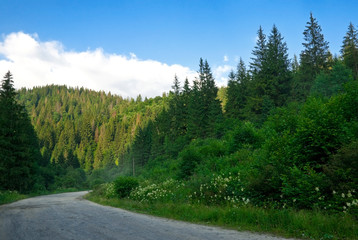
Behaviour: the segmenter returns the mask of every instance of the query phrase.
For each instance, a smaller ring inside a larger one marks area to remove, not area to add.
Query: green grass
[[[13,202],[26,198],[28,196],[19,193],[16,191],[0,191],[0,205],[1,205]]]
[[[248,231],[265,233],[269,233],[280,236],[307,239],[357,239],[358,233],[357,221],[352,216],[345,214],[341,214],[331,215],[316,211],[297,211],[290,209],[266,209],[255,207],[237,207],[239,208],[213,206],[195,205],[184,203],[141,203],[127,199],[105,198],[91,193],[86,196],[87,199],[101,204],[116,207],[147,214],[190,222],[210,225],[214,225],[241,231]]]
[[[1,205],[14,202],[20,200],[32,197],[44,195],[56,194],[60,193],[73,192],[82,191],[82,190],[74,188],[68,188],[66,189],[58,189],[51,191],[45,191],[27,194],[21,194],[16,191],[7,191],[9,190],[4,191],[0,191],[0,205]]]

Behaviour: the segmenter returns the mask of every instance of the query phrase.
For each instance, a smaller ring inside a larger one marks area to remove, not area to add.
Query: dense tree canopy
[[[236,70],[229,74],[228,87],[217,88],[211,68],[206,60],[200,59],[198,73],[195,79],[180,79],[175,75],[171,92],[160,97],[145,99],[140,95],[135,99],[124,99],[111,93],[97,92],[82,88],[69,88],[65,86],[50,86],[14,91],[11,73],[6,73],[0,92],[0,189],[30,190],[33,185],[53,186],[61,188],[91,186],[107,181],[111,178],[103,172],[115,171],[122,175],[137,175],[157,181],[175,178],[181,181],[189,181],[192,192],[189,198],[211,204],[221,204],[229,199],[245,199],[244,202],[261,206],[271,202],[273,207],[318,208],[323,210],[325,206],[333,211],[356,211],[357,161],[358,123],[357,42],[357,35],[354,25],[350,24],[342,46],[342,56],[332,58],[318,22],[311,14],[304,31],[304,49],[298,58],[289,59],[287,44],[275,24],[267,37],[260,26],[249,68],[240,58]],[[218,176],[225,176],[226,190],[214,188]],[[334,192],[351,196],[349,200],[337,197]],[[199,197],[193,193],[202,191],[201,185],[206,187],[205,193]],[[226,196],[219,200],[215,197],[225,192]],[[81,184],[86,181],[86,172],[89,185]]]
[[[23,192],[31,190],[34,186],[37,180],[36,178],[38,174],[38,164],[42,164],[37,137],[27,113],[24,107],[17,102],[16,97],[17,93],[15,91],[13,84],[13,78],[11,73],[7,72],[2,81],[0,92],[0,189],[19,190],[17,191]]]

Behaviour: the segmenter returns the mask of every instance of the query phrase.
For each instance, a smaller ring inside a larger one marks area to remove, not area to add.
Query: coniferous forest
[[[85,189],[102,185],[104,195],[113,196],[116,186],[110,183],[119,176],[135,176],[141,184],[130,193],[129,199],[152,202],[160,201],[165,202],[176,201],[201,203],[207,205],[252,205],[262,207],[305,209],[317,209],[330,212],[345,212],[357,216],[358,208],[358,33],[354,24],[350,23],[344,36],[340,53],[334,54],[329,51],[329,45],[317,20],[311,14],[303,33],[303,50],[299,55],[289,59],[287,43],[275,24],[268,33],[259,26],[256,45],[252,51],[251,61],[246,63],[241,59],[236,69],[229,74],[227,87],[218,88],[208,62],[204,59],[199,60],[198,77],[194,79],[179,79],[173,75],[172,91],[148,100],[140,95],[135,99],[79,88],[53,85],[15,91],[13,84],[17,77],[8,72],[3,79],[0,94],[0,190],[14,190],[26,192],[71,188]]]

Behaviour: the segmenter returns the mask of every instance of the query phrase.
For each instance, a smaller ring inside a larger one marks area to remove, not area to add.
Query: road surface
[[[35,197],[23,200],[10,204],[0,206],[0,240],[38,240],[45,239],[54,240],[61,239],[88,240],[92,239],[99,240],[115,239],[132,240],[197,240],[201,239],[210,240],[230,240],[236,239],[249,240],[275,240],[284,239],[270,236],[230,230],[187,223],[134,213],[120,209],[99,205],[81,198],[88,192],[75,192]]]

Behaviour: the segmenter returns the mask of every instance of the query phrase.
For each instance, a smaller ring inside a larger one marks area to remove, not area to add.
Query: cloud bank
[[[105,53],[101,48],[79,52],[65,50],[64,46],[58,41],[41,42],[36,34],[31,35],[22,32],[18,32],[3,36],[3,42],[0,41],[0,77],[2,78],[7,71],[11,71],[14,77],[15,87],[18,89],[23,87],[30,88],[37,86],[43,86],[52,84],[61,85],[66,85],[72,87],[83,87],[97,91],[101,90],[126,97],[132,97],[134,98],[140,94],[147,97],[154,97],[170,91],[175,75],[177,75],[182,84],[187,77],[191,82],[197,76],[197,72],[187,67],[177,64],[171,65],[153,60],[143,60],[138,58],[134,53],[130,53],[129,56]],[[226,64],[213,67],[213,74],[219,87],[227,84],[228,73],[233,68],[227,64],[228,57],[226,55],[223,60]]]
[[[73,87],[83,87],[95,90],[102,90],[120,95],[124,97],[136,97],[139,93],[143,96],[152,97],[160,95],[170,90],[175,74],[183,81],[187,76],[190,80],[195,78],[196,72],[188,68],[177,64],[171,65],[152,60],[143,60],[139,59],[132,53],[128,56],[104,53],[103,49],[89,50],[82,52],[66,51],[61,43],[56,41],[41,42],[36,34],[31,35],[20,32],[6,35],[0,43],[0,74],[4,75],[9,70],[13,73],[16,88],[24,87],[29,88],[51,84],[65,85]]]

